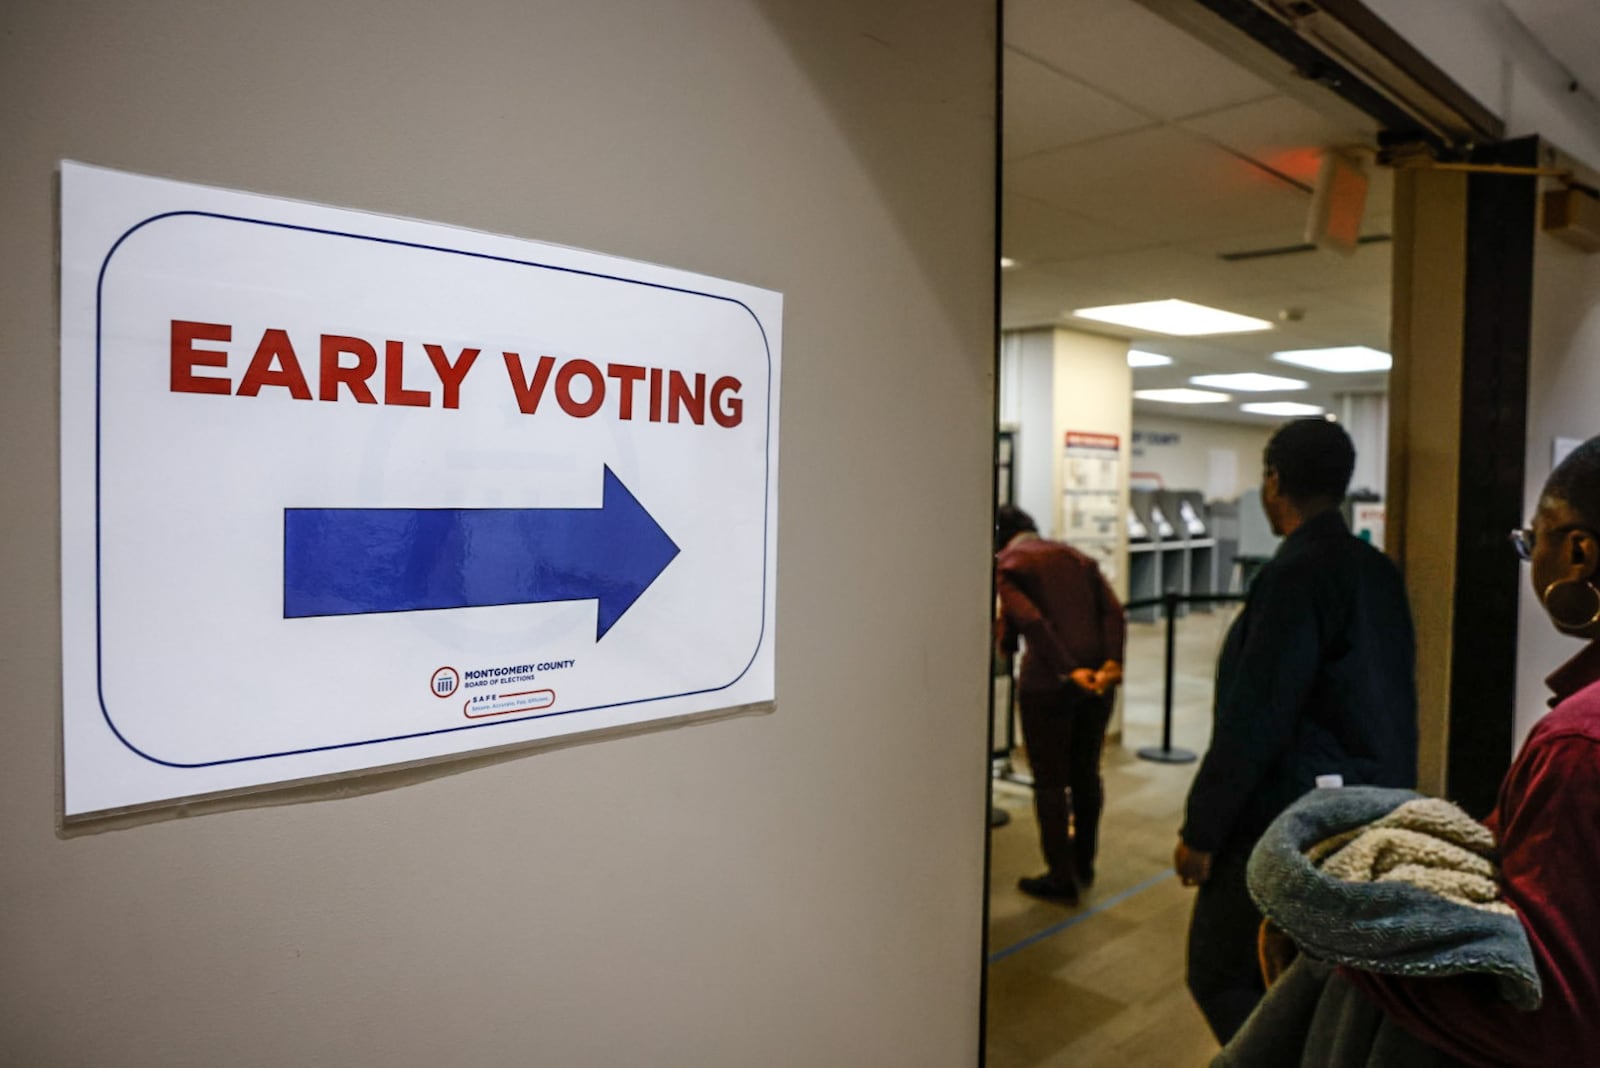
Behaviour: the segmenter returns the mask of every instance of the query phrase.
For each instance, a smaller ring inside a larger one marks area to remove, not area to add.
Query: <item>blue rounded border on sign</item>
[[[764,643],[767,612],[767,577],[771,519],[772,365],[770,342],[759,316],[742,301],[730,296],[559,265],[422,243],[207,211],[185,210],[156,214],[130,227],[114,242],[102,261],[95,289],[95,605],[96,691],[102,716],[111,732],[126,749],[151,763],[174,768],[204,768],[310,754],[504,726],[540,719],[656,702],[719,692],[739,683],[754,664]],[[197,217],[402,247],[600,279],[726,302],[738,306],[749,315],[759,331],[767,364],[765,465],[763,499],[761,614],[757,641],[749,659],[737,676],[720,686],[639,699],[383,737],[193,763],[165,760],[136,747],[117,726],[106,704],[103,682],[103,641],[101,613],[101,523],[100,519],[102,308],[105,278],[113,256],[130,236],[158,221],[183,217]]]

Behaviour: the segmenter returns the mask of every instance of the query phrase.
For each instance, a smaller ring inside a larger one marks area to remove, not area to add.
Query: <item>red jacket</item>
[[[1480,978],[1409,979],[1348,971],[1353,981],[1402,1025],[1435,1046],[1472,1065],[1577,1066],[1600,1061],[1600,642],[1593,642],[1549,678],[1555,708],[1533,728],[1502,785],[1496,809],[1487,822],[1498,840],[1503,897],[1518,911],[1536,960],[1543,989],[1541,1008],[1529,1013],[1517,1011],[1496,997],[1492,983]]]
[[[1126,623],[1121,605],[1091,558],[1067,545],[1024,533],[997,554],[997,591],[1001,602],[1002,646],[1014,652],[1019,635],[1027,641],[1018,686],[1023,691],[1058,689],[1069,672],[1080,667],[1097,670],[1108,660],[1123,662]]]

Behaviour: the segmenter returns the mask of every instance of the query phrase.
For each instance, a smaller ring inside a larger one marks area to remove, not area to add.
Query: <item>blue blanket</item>
[[[1280,815],[1268,829],[1252,852],[1247,871],[1250,891],[1263,913],[1289,934],[1306,954],[1321,960],[1379,974],[1430,977],[1476,974],[1496,977],[1502,997],[1518,1008],[1529,1010],[1538,1007],[1542,989],[1531,949],[1519,919],[1453,902],[1414,886],[1395,882],[1355,883],[1325,875],[1304,854],[1314,844],[1382,817],[1401,804],[1422,796],[1411,791],[1370,787],[1313,790]]]

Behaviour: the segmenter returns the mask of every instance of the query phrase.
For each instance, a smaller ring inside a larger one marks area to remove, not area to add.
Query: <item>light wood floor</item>
[[[987,1052],[988,1068],[1092,1068],[1099,1065],[1134,1068],[1205,1065],[1218,1048],[1183,984],[1184,947],[1192,895],[1171,874],[1171,858],[1184,799],[1195,764],[1158,764],[1135,757],[1136,748],[1160,742],[1163,631],[1160,625],[1135,625],[1130,633],[1122,742],[1108,746],[1103,761],[1107,795],[1096,884],[1075,909],[1031,899],[1015,889],[1017,877],[1043,871],[1028,789],[997,781],[993,798],[1013,819],[992,834]],[[1196,613],[1179,621],[1173,745],[1202,753],[1209,734],[1211,686],[1216,654],[1232,612]]]

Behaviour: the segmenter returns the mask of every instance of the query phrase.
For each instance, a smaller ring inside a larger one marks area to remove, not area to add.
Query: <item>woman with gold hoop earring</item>
[[[1594,879],[1600,870],[1600,437],[1589,439],[1563,459],[1545,482],[1531,527],[1510,532],[1513,548],[1531,567],[1531,586],[1555,628],[1589,643],[1546,679],[1552,710],[1533,727],[1502,784],[1496,808],[1485,823],[1496,837],[1501,897],[1515,909],[1534,955],[1542,987],[1542,1004],[1530,1013],[1514,1009],[1479,977],[1408,979],[1351,971],[1353,981],[1408,1031],[1465,1063],[1542,1066],[1600,1064],[1600,912]]]

